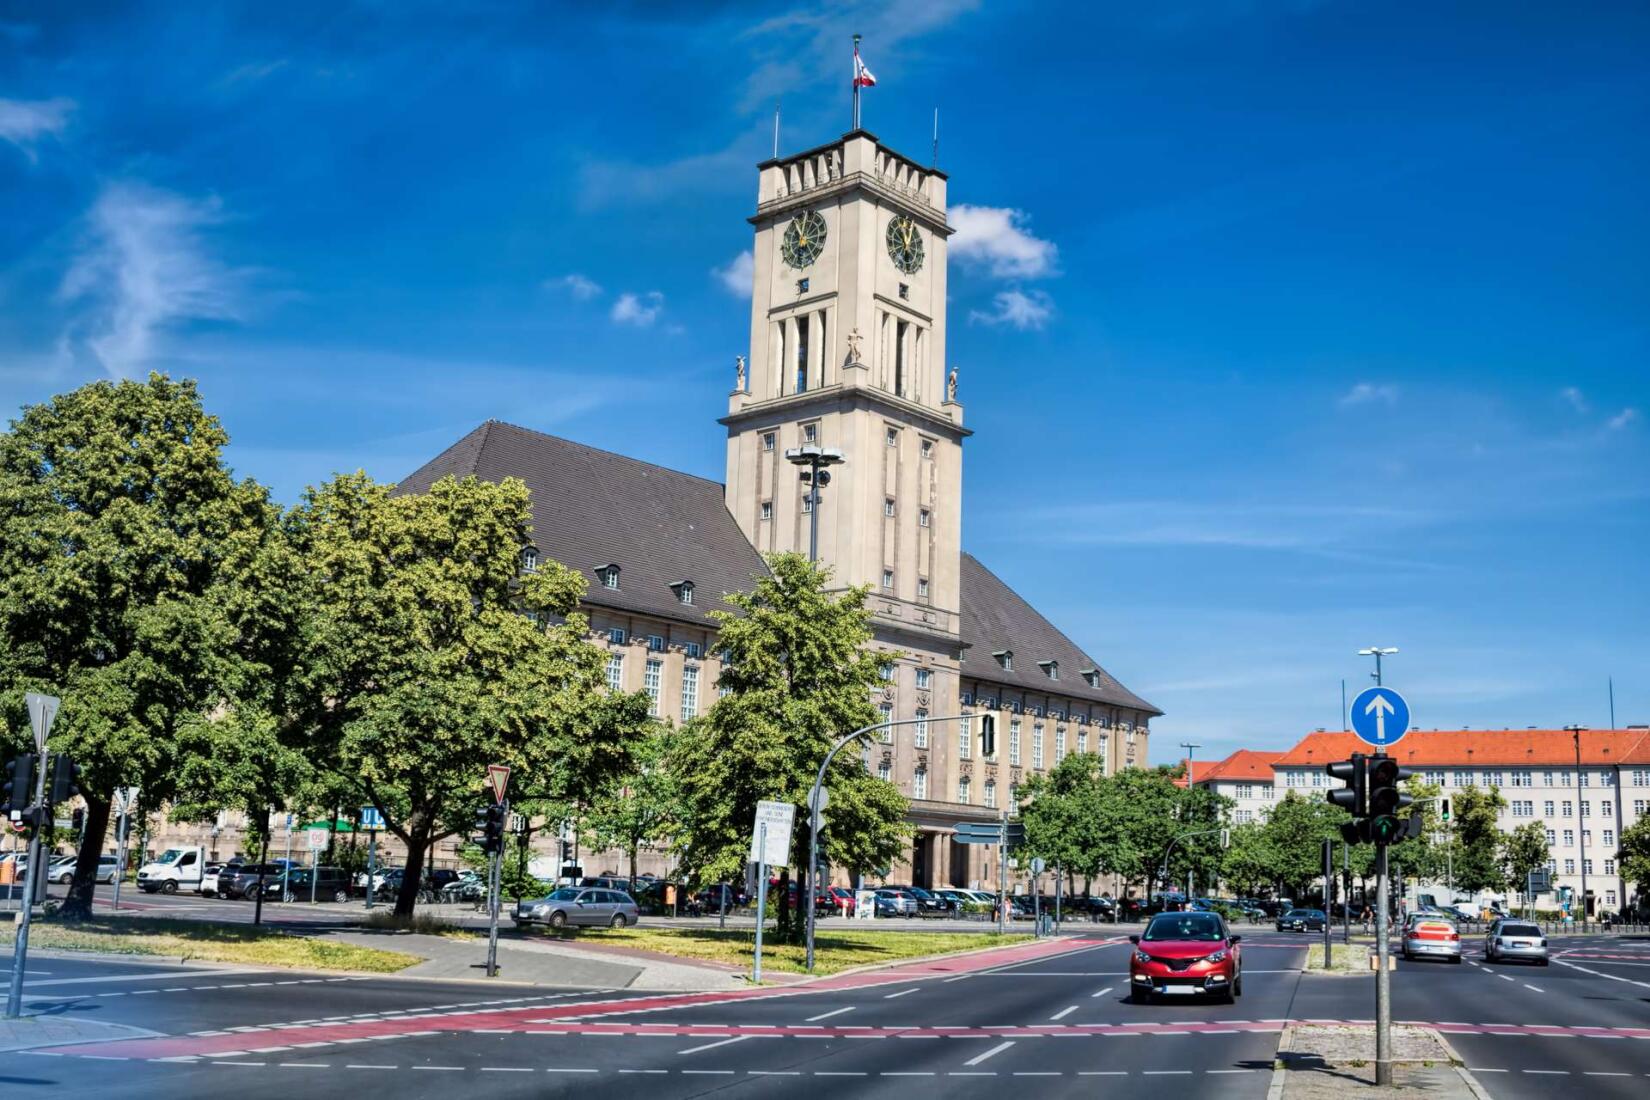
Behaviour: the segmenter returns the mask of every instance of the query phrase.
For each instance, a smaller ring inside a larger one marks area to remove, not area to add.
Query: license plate
[[[1199,992],[1198,988],[1187,985],[1167,985],[1161,988],[1160,992],[1169,995],[1191,995]]]

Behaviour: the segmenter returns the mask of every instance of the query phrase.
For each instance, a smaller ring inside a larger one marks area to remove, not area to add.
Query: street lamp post
[[[1382,673],[1382,657],[1400,652],[1396,647],[1369,647],[1357,651],[1360,656],[1373,656],[1375,660],[1375,671],[1371,674],[1377,686],[1383,686]]]
[[[1186,776],[1187,788],[1189,795],[1194,789],[1195,753],[1196,749],[1201,747],[1201,743],[1180,742],[1179,746],[1187,751],[1187,771]],[[1186,897],[1189,901],[1193,894],[1192,885],[1192,870],[1188,864],[1187,885]]]
[[[1584,931],[1586,926],[1588,913],[1587,898],[1587,864],[1585,848],[1588,821],[1585,807],[1582,783],[1582,760],[1580,740],[1580,733],[1587,731],[1587,726],[1572,725],[1563,728],[1572,734],[1575,749],[1577,810],[1579,817],[1579,848],[1581,875],[1581,923]]]
[[[845,459],[841,449],[820,447],[814,443],[785,450],[785,456],[788,461],[804,470],[799,475],[801,481],[809,488],[805,498],[809,505],[810,523],[809,561],[817,561],[818,554],[819,489],[830,482],[829,466],[841,464]]]
[[[810,810],[809,853],[806,929],[806,969],[812,971],[814,963],[815,914],[817,892],[818,830],[813,827],[812,809],[817,804],[830,763],[841,749],[861,737],[879,730],[910,724],[956,721],[971,722],[975,716],[970,714],[944,717],[927,717],[883,722],[860,728],[840,738],[827,754],[819,768],[807,802]]]

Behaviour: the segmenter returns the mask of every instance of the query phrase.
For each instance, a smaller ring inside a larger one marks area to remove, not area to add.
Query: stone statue
[[[955,402],[957,397],[958,375],[958,370],[954,366],[949,373],[947,381],[946,392],[946,400],[949,402]]]
[[[736,356],[736,392],[745,392],[747,384],[746,377],[746,360],[744,355]]]
[[[850,362],[855,363],[861,362],[861,343],[863,338],[856,326],[846,338],[847,342]]]

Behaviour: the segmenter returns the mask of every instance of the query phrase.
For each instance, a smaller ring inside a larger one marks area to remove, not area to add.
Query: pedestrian
[[[1360,920],[1366,935],[1370,932],[1373,919],[1373,913],[1367,902],[1363,907],[1360,916]]]

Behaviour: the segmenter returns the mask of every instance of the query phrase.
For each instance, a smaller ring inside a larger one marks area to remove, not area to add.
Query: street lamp
[[[1195,790],[1194,775],[1194,768],[1195,750],[1201,747],[1200,743],[1181,742],[1178,746],[1186,750],[1187,756],[1186,784],[1189,794]],[[1187,883],[1187,897],[1189,902],[1192,895],[1192,871],[1189,865]],[[1165,857],[1164,880],[1167,885],[1167,857]]]
[[[1373,656],[1375,660],[1375,671],[1371,674],[1377,686],[1382,686],[1382,660],[1383,656],[1395,654],[1400,651],[1395,647],[1371,647],[1358,650],[1358,655],[1365,656]]]
[[[1581,904],[1582,926],[1584,930],[1587,922],[1587,880],[1585,846],[1588,821],[1582,791],[1582,761],[1580,739],[1580,733],[1586,731],[1588,727],[1577,725],[1563,727],[1568,732],[1572,733],[1575,749],[1576,771],[1576,792],[1578,813],[1580,817],[1579,838],[1579,849],[1581,873]]]
[[[810,531],[809,562],[817,561],[819,498],[819,488],[829,484],[830,478],[828,467],[842,463],[846,460],[841,450],[836,448],[825,448],[812,443],[801,447],[786,449],[785,458],[794,465],[804,468],[799,476],[802,483],[809,487],[805,498],[808,502],[810,514]]]

